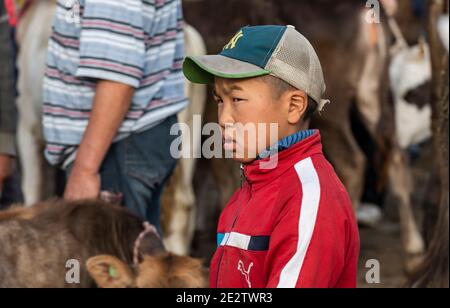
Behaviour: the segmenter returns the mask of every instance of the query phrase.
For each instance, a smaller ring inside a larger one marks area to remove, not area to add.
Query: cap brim
[[[214,82],[215,77],[219,77],[233,79],[238,79],[256,77],[270,74],[271,72],[255,65],[220,55],[204,55],[202,56],[190,56],[186,58],[183,64],[183,72],[187,79],[194,83],[206,84],[210,84]]]

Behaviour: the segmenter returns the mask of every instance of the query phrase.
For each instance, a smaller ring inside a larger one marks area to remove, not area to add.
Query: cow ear
[[[112,256],[106,255],[101,255],[89,259],[86,264],[88,272],[95,281],[98,287],[103,288],[124,288],[133,287],[134,283],[134,276],[131,269],[125,263],[118,259]]]

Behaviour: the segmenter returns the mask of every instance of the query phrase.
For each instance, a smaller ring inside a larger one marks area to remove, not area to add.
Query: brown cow
[[[98,200],[67,202],[59,200],[55,200],[39,204],[29,209],[16,208],[0,213],[0,287],[90,287],[95,286],[94,282],[87,272],[85,264],[90,257],[98,255],[112,255],[128,264],[132,263],[136,239],[143,234],[137,255],[142,260],[144,255],[159,255],[165,253],[164,246],[156,233],[144,233],[143,221],[123,208]],[[186,257],[178,257],[179,263],[172,262],[170,258],[156,259],[159,265],[164,264],[171,269],[172,265],[181,272],[196,261]],[[68,261],[74,261],[79,264],[79,281],[68,281],[66,276],[70,268],[66,268]],[[194,272],[201,278],[203,274],[199,266],[187,269],[190,274]],[[153,281],[165,281],[166,277],[152,275]]]

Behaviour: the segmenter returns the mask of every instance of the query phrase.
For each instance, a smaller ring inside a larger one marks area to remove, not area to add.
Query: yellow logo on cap
[[[235,34],[235,35],[229,42],[228,44],[224,46],[223,50],[230,49],[231,49],[235,48],[237,43],[244,35],[242,30]]]

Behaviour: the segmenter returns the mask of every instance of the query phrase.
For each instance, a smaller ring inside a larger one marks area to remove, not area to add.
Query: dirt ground
[[[384,208],[385,220],[375,229],[360,229],[361,245],[361,253],[359,269],[359,277],[358,286],[364,288],[381,287],[392,288],[404,286],[407,278],[403,269],[403,252],[401,244],[398,210],[395,199],[390,198],[386,198]],[[430,141],[418,146],[416,155],[412,154],[410,158],[412,179],[414,188],[411,197],[411,203],[417,224],[425,240],[429,239],[430,233],[433,229],[436,218],[431,217],[428,222],[425,218],[426,212],[437,203],[436,195],[438,195],[435,188],[439,186],[435,181],[433,169],[430,164],[433,159],[433,153]],[[380,263],[380,284],[370,284],[366,283],[365,276],[367,272],[365,264],[368,259],[377,259]]]
[[[400,236],[400,230],[398,224],[385,221],[376,229],[360,228],[361,246],[361,252],[359,264],[358,283],[358,288],[393,288],[402,287],[406,281],[406,277],[403,270],[403,265],[402,250]],[[375,259],[379,261],[380,267],[380,284],[371,284],[367,283],[365,277],[367,273],[366,262],[370,259]]]

